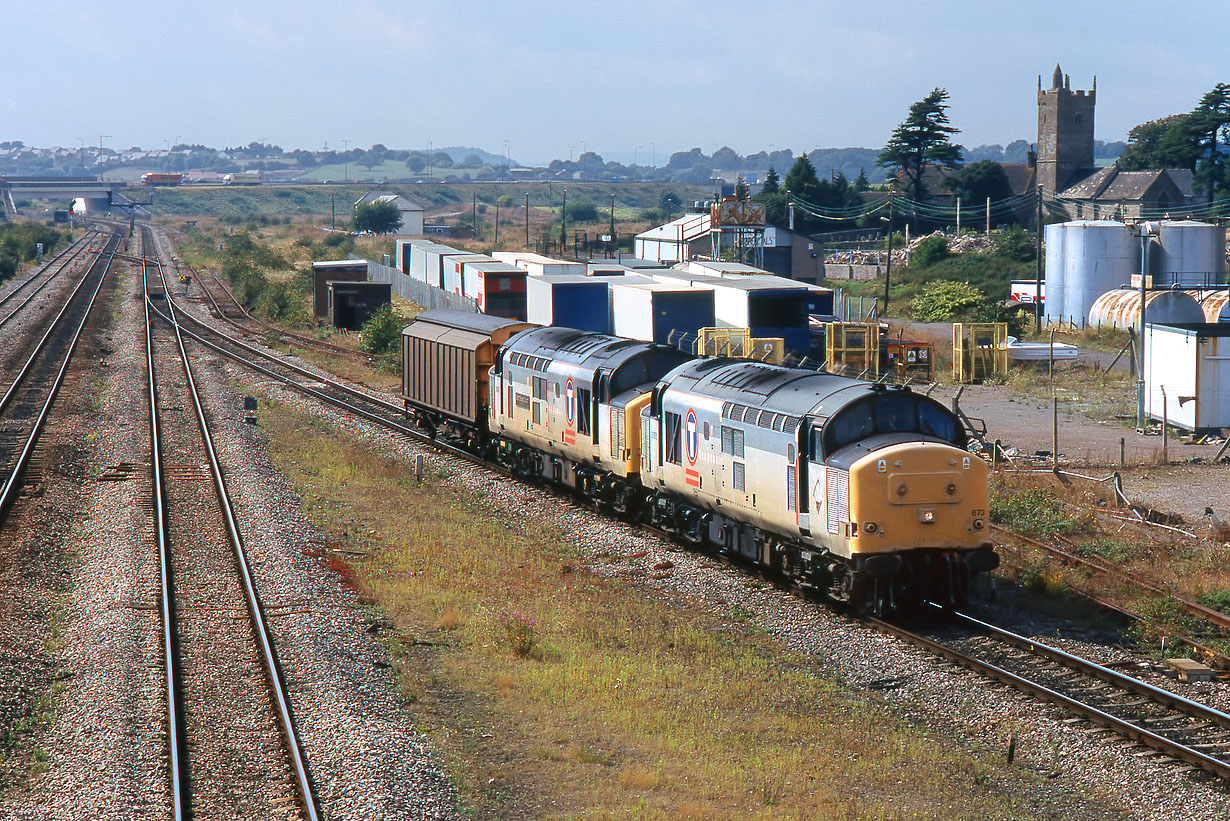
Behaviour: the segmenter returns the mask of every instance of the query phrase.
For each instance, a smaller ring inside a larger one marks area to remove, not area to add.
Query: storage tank
[[[1044,294],[1049,296],[1043,300],[1044,316],[1047,320],[1060,321],[1063,311],[1064,287],[1064,243],[1065,231],[1064,224],[1053,224],[1045,226],[1044,273]]]
[[[1140,242],[1123,223],[1107,220],[1064,222],[1064,273],[1062,318],[1067,322],[1082,323],[1090,314],[1090,310],[1096,300],[1107,292],[1130,284],[1131,275],[1140,271]]]
[[[1150,264],[1156,286],[1182,285],[1206,287],[1222,281],[1225,271],[1225,245],[1226,235],[1224,227],[1191,220],[1177,221],[1160,221],[1158,229],[1158,245],[1153,248]]]
[[[1122,329],[1139,327],[1140,290],[1124,288],[1108,291],[1096,299],[1089,311],[1088,319],[1090,326],[1107,325]],[[1194,298],[1185,292],[1168,290],[1158,291],[1146,291],[1146,322],[1152,324],[1201,323],[1205,321],[1205,315]]]
[[[1214,291],[1187,291],[1198,303],[1202,309],[1205,317],[1205,321],[1210,323],[1225,322],[1230,322],[1230,293],[1225,289]]]

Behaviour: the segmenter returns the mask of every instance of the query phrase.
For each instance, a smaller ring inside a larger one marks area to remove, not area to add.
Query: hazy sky
[[[31,145],[95,145],[160,148],[176,140],[220,147],[264,139],[286,148],[367,147],[379,142],[393,148],[468,145],[536,164],[594,149],[608,159],[663,164],[673,151],[729,145],[737,151],[883,145],[910,105],[938,85],[951,93],[951,118],[966,146],[1036,138],[1036,83],[1060,62],[1077,89],[1098,78],[1097,137],[1123,140],[1133,124],[1191,109],[1216,82],[1230,81],[1230,4],[1224,0],[1187,0],[1181,3],[1075,0],[788,2],[781,0],[633,0],[626,2],[399,0],[156,0],[0,0],[0,36],[5,60],[0,77],[0,140],[20,139]]]

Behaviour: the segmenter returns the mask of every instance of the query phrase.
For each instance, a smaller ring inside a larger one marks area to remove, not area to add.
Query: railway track
[[[366,353],[277,327],[252,315],[235,296],[230,287],[213,271],[201,272],[189,266],[182,266],[200,287],[198,293],[202,295],[191,299],[201,304],[208,304],[215,315],[250,339],[263,339],[272,335],[285,344],[303,346],[333,356],[338,356],[367,365],[373,359]]]
[[[302,751],[285,682],[227,487],[173,306],[166,298],[166,280],[157,261],[143,263],[154,520],[162,585],[160,595],[172,804],[175,818],[294,817],[315,821],[320,815],[307,763]],[[170,321],[156,324],[154,317],[160,314]]]
[[[8,290],[0,300],[0,311],[8,311],[0,315],[0,328],[6,324],[34,299],[40,293],[54,281],[57,276],[65,271],[83,254],[92,249],[98,250],[100,234],[90,233],[73,243],[24,280]],[[31,285],[35,286],[18,302],[18,297]]]
[[[1163,758],[1230,780],[1230,715],[1043,643],[989,624],[965,614],[951,611],[943,625],[929,636],[884,620],[871,618],[864,620],[878,629],[1069,712],[1077,722],[1087,722],[1133,742]]]
[[[19,494],[24,473],[32,464],[37,443],[103,284],[119,243],[119,234],[112,234],[16,373],[0,398],[0,474],[0,522]]]

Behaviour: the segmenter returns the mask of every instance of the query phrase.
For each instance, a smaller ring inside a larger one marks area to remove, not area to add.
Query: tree
[[[1194,177],[1194,188],[1213,199],[1227,187],[1226,156],[1222,148],[1230,137],[1230,85],[1218,83],[1210,92],[1206,93],[1189,118],[1191,132],[1194,137],[1199,158]]]
[[[960,131],[949,124],[946,102],[949,96],[946,90],[937,87],[922,100],[911,106],[906,120],[896,128],[877,160],[877,164],[888,171],[890,178],[905,176],[905,190],[916,199],[923,199],[927,194],[923,178],[927,167],[956,168],[962,161],[962,146],[951,142],[950,136]]]
[[[958,178],[945,180],[945,186],[966,205],[979,205],[989,198],[993,201],[1005,199],[1012,194],[1010,182],[1001,164],[991,160],[983,160],[963,167]]]
[[[815,192],[819,185],[819,179],[812,163],[805,152],[793,164],[785,179],[784,186],[793,196],[810,201],[815,201]]]
[[[739,154],[729,147],[724,146],[716,151],[711,158],[711,162],[714,168],[725,170],[734,170],[742,166],[743,160]]]
[[[367,352],[376,355],[385,355],[399,350],[400,342],[404,324],[388,304],[374,311],[361,330],[361,347]]]
[[[865,169],[861,168],[858,176],[853,184],[854,190],[857,192],[863,192],[869,190],[871,186],[869,180],[866,175]]]
[[[750,192],[749,186],[741,173],[737,175],[734,191],[734,195],[737,200],[744,202],[748,200]]]
[[[770,166],[767,172],[764,183],[761,190],[762,194],[772,194],[776,193],[780,190],[779,177],[774,168]]]
[[[1189,115],[1177,114],[1140,124],[1130,130],[1127,147],[1116,163],[1124,171],[1144,170],[1151,168],[1186,168],[1193,171],[1197,158],[1196,151],[1189,139]]]
[[[360,205],[356,208],[352,222],[355,231],[368,231],[379,234],[393,233],[401,226],[402,218],[400,211],[393,201],[381,201],[380,202],[366,203]]]

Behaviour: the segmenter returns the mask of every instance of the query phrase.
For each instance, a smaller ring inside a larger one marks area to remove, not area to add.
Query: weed
[[[1230,589],[1221,588],[1209,592],[1201,596],[1199,600],[1201,604],[1223,613],[1230,615]]]
[[[637,764],[624,768],[619,777],[619,784],[625,788],[635,790],[652,790],[657,788],[661,782],[661,778],[659,774],[642,765]]]
[[[445,609],[436,620],[435,625],[436,629],[443,630],[456,630],[461,624],[461,617],[459,612],[455,609],[450,607]]]
[[[1020,489],[1010,488],[998,483],[993,483],[990,501],[990,516],[993,521],[1017,532],[1032,536],[1041,536],[1055,533],[1068,534],[1087,532],[1091,527],[1091,520],[1086,517],[1075,517],[1067,515],[1058,499],[1041,488],[1028,488]]]
[[[502,615],[499,620],[504,631],[507,642],[516,655],[523,658],[528,657],[533,650],[535,638],[534,632],[538,622],[531,617],[517,612],[510,615]]]

